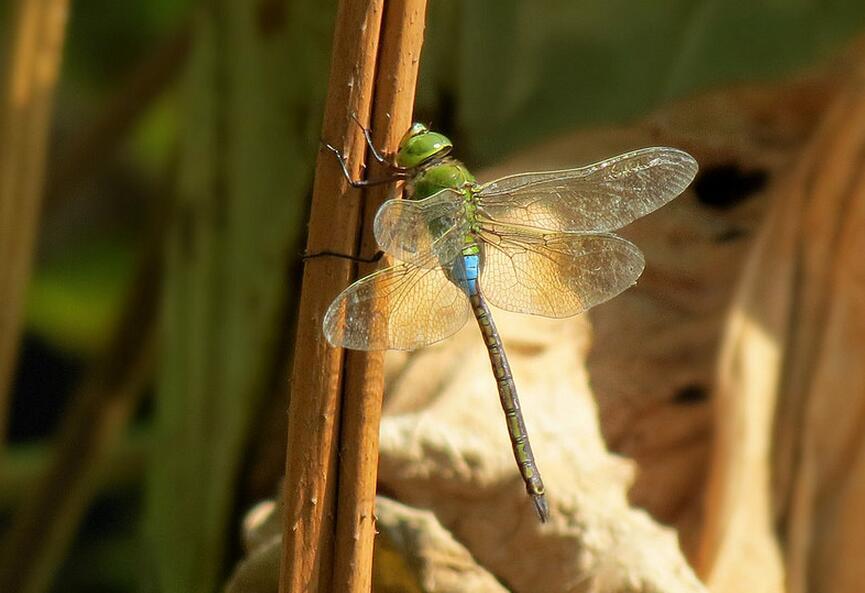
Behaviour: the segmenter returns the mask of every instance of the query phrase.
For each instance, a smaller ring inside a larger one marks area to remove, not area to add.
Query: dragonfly
[[[352,179],[343,154],[331,145],[324,145],[337,156],[344,176],[355,188],[404,180],[404,198],[386,200],[377,211],[372,228],[382,252],[392,256],[396,263],[357,280],[334,298],[323,319],[323,334],[332,346],[365,351],[418,349],[440,341],[457,332],[474,316],[487,349],[516,464],[540,520],[546,522],[550,515],[544,484],[531,447],[513,375],[490,307],[551,318],[570,318],[612,298],[636,283],[645,266],[643,254],[632,242],[612,233],[678,197],[695,177],[699,166],[694,158],[682,150],[665,147],[643,148],[578,168],[511,175],[481,185],[462,162],[452,157],[452,140],[424,124],[413,123],[393,154],[385,155],[374,147],[368,128],[363,131],[372,156],[386,167],[386,175],[378,179]]]

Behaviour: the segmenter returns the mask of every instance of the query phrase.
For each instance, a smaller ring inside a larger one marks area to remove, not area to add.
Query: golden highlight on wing
[[[399,199],[389,200],[380,207],[374,220],[374,233],[376,240],[382,249],[397,259],[417,265],[438,265],[452,261],[459,255],[468,226],[466,218],[463,197],[459,192],[444,190],[421,201]],[[436,258],[428,258],[433,253]]]
[[[606,232],[620,228],[664,205],[681,193],[695,177],[698,167],[697,162],[687,153],[673,148],[653,147],[627,153],[582,168],[508,176],[484,185],[478,193],[479,217],[493,222],[553,231],[570,232]]]
[[[484,263],[480,279],[481,291],[493,305],[506,310],[555,318],[569,317],[583,312],[617,295],[634,284],[644,268],[644,258],[639,249],[629,241],[611,234],[555,233],[531,233],[524,230],[499,227],[494,232],[482,231],[480,236],[484,243]]]
[[[399,350],[413,350],[439,341],[455,333],[465,324],[470,314],[468,299],[458,287],[449,281],[441,268],[431,266],[430,258],[420,261],[423,265],[401,264],[381,270],[357,281],[340,293],[327,310],[323,322],[324,335],[332,346],[369,351],[390,349]]]

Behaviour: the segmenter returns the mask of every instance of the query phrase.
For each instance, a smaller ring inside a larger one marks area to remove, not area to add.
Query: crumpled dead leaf
[[[377,526],[379,530],[376,540],[374,580],[377,593],[506,593],[504,587],[487,571],[473,559],[471,555],[438,521],[432,512],[412,508],[384,497],[378,497],[376,501]]]

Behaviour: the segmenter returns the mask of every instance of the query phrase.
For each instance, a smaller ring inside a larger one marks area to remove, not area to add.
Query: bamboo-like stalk
[[[8,398],[15,366],[22,323],[24,297],[30,274],[44,182],[43,178],[54,95],[63,48],[68,0],[17,0],[11,11],[10,34],[3,86],[0,96],[0,263],[0,445],[4,444],[8,418]]]
[[[308,259],[303,275],[295,353],[291,375],[284,505],[283,557],[280,572],[280,592],[308,593],[329,591],[332,580],[341,376],[343,352],[329,346],[322,335],[321,320],[328,303],[350,280],[351,265],[348,260],[330,257]],[[364,148],[363,136],[350,117],[353,112],[363,119],[370,111],[384,0],[341,0],[337,11],[328,90],[322,132],[323,139],[336,145],[350,156],[350,169],[355,176],[359,174]],[[307,248],[309,254],[328,252],[351,254],[356,253],[360,204],[344,179],[332,154],[320,150],[316,171],[312,200]]]
[[[349,352],[346,359],[339,469],[339,484],[333,590],[351,593],[366,593],[371,590],[373,543],[375,532],[374,510],[377,476],[379,436],[383,389],[383,353]],[[387,152],[395,152],[398,143],[411,121],[425,21],[426,0],[393,0],[388,3],[382,27],[382,40],[374,94],[373,141]],[[372,232],[372,222],[378,208],[394,189],[390,185],[366,190],[360,255],[370,257],[377,249]],[[371,166],[369,175],[376,178],[385,175],[380,166]],[[374,265],[360,264],[360,276],[373,271]]]
[[[285,532],[280,586],[281,592],[330,591],[365,593],[370,590],[374,526],[373,515],[376,483],[383,358],[380,354],[351,353],[346,360],[345,397],[340,399],[342,352],[327,346],[321,331],[321,318],[330,301],[349,281],[350,264],[342,259],[311,258],[304,272],[289,416],[287,474],[285,485]],[[327,142],[342,139],[339,144],[349,156],[365,154],[359,128],[350,120],[353,113],[365,120],[375,93],[374,141],[385,150],[393,150],[410,122],[424,25],[426,0],[402,0],[389,3],[382,23],[382,4],[344,1],[338,11],[323,137]],[[369,255],[376,249],[368,231],[377,207],[387,197],[386,190],[365,192],[362,212],[356,195],[343,180],[333,155],[323,152],[317,166],[307,253],[325,252],[351,254]],[[360,159],[351,159],[353,174],[358,175]],[[338,500],[335,493],[337,476],[340,482]]]

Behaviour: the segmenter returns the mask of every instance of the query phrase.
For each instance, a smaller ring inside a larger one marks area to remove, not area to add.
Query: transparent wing
[[[685,152],[672,148],[655,147],[637,150],[577,169],[524,174],[505,177],[483,186],[478,193],[479,215],[494,222],[560,232],[603,232],[618,229],[662,206],[680,194],[695,177],[698,167],[696,160]]]
[[[328,308],[323,321],[323,328],[326,339],[333,345],[358,350],[412,350],[442,340],[459,330],[469,318],[470,310],[467,298],[457,286],[448,280],[441,268],[432,267],[428,261],[422,261],[425,267],[402,264],[380,270],[355,282],[338,295]]]
[[[417,265],[428,265],[437,266],[441,262],[450,262],[460,254],[468,227],[462,193],[449,190],[444,190],[422,200],[405,200],[401,199],[387,200],[379,209],[374,220],[374,233],[376,240],[382,249],[399,260]],[[430,254],[434,254],[436,258],[429,258]]]
[[[609,234],[557,233],[531,233],[521,229],[498,228],[495,233],[482,230],[480,236],[484,243],[484,262],[480,279],[481,291],[492,304],[503,309],[555,318],[569,317],[580,313],[617,295],[634,284],[644,268],[644,256],[634,244],[618,236]]]

